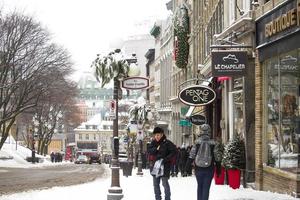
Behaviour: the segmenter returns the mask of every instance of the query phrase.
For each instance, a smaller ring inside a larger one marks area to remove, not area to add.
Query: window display
[[[299,146],[298,142],[300,134],[300,121],[299,108],[300,102],[299,95],[300,81],[299,50],[296,50],[267,60],[263,63],[265,71],[265,90],[267,94],[266,99],[266,114],[267,118],[266,131],[267,158],[266,163],[270,166],[296,172],[298,165],[298,151]]]

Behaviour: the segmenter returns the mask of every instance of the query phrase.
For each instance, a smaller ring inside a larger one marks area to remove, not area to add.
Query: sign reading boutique
[[[256,21],[257,39],[257,45],[258,47],[280,39],[286,35],[290,35],[298,31],[300,26],[300,2],[296,0],[289,0],[291,1],[286,1]]]
[[[246,70],[248,58],[247,60],[247,52],[245,51],[232,51],[226,50],[228,51],[212,51],[212,76],[218,77],[219,76],[242,76],[246,75],[247,70]]]
[[[216,98],[216,94],[214,90],[213,91],[210,87],[199,85],[192,85],[180,91],[178,96],[181,102],[187,105],[194,106],[201,106],[209,104]]]

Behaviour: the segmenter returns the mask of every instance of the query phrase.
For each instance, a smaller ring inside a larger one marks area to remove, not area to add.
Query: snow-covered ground
[[[0,200],[51,200],[55,199],[64,200],[80,200],[88,198],[94,198],[103,200],[107,198],[107,192],[110,185],[110,177],[108,176],[107,178],[101,179],[88,183],[79,185],[64,187],[56,187],[49,189],[25,192],[8,195],[0,196]],[[210,195],[210,200],[297,200],[287,195],[279,194],[268,192],[257,191],[250,189],[245,189],[241,188],[236,190],[231,189],[226,185],[216,185],[212,184]],[[120,181],[124,196],[123,200],[153,200],[154,198],[152,182],[152,178],[149,174],[149,170],[144,170],[144,176],[138,176],[133,173],[133,176],[129,177],[120,176]],[[196,200],[196,191],[197,185],[195,177],[179,177],[175,178],[171,178],[170,183],[172,196],[171,200],[184,200],[182,199],[192,200]],[[106,172],[110,173],[109,168]]]
[[[32,164],[32,163],[26,161],[26,157],[31,157],[31,150],[27,148],[20,145],[19,146],[18,144],[16,148],[16,142],[12,137],[8,137],[5,142],[1,150],[0,151],[0,167],[7,167],[24,168],[41,167],[51,165],[60,165],[65,163],[51,163],[49,154],[48,156],[47,156],[36,155],[36,157],[40,157],[43,162],[41,163]]]
[[[8,195],[4,195],[0,196],[0,200],[51,200],[55,199],[60,200],[80,200],[88,198],[104,200],[107,199],[107,192],[111,182],[110,175],[111,171],[107,166],[107,176],[89,183],[78,185],[63,187],[55,187],[48,189],[30,191]],[[257,191],[249,188],[242,188],[235,190],[231,189],[228,185],[215,185],[213,182],[210,192],[210,200],[295,200],[297,199],[287,195],[268,192]],[[122,176],[122,172],[120,170],[120,183],[123,190],[124,197],[123,200],[153,200],[154,198],[152,182],[152,178],[150,175],[148,170],[143,170],[144,174],[143,176],[137,176],[135,171],[133,171],[133,176],[127,177]],[[195,177],[175,177],[170,179],[170,183],[172,196],[171,197],[172,200],[196,200],[196,195],[197,185]],[[14,166],[17,167],[36,167],[56,164],[47,161],[40,163],[34,165],[30,163],[22,163],[22,155],[19,159],[20,152],[16,152],[11,148],[12,144],[7,143],[1,151],[1,155],[12,156],[17,159],[13,161],[4,160],[0,161],[0,167]],[[1,179],[1,173],[6,173],[0,171],[0,181]],[[22,149],[19,145],[18,150]]]

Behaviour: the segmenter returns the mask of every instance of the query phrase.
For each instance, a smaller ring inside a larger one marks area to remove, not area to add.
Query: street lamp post
[[[138,133],[137,138],[139,147],[138,152],[138,168],[137,175],[143,175],[142,166],[142,158],[143,142],[143,134],[142,129],[143,125],[142,122],[138,122]]]
[[[113,88],[113,101],[114,109],[111,109],[114,111],[113,128],[112,154],[111,167],[112,172],[111,181],[111,186],[108,190],[107,200],[119,200],[123,198],[122,189],[120,186],[120,174],[119,176],[120,165],[118,160],[119,148],[118,125],[118,103],[120,84],[121,80],[128,76],[129,66],[127,61],[123,57],[120,49],[116,49],[114,52],[110,52],[107,56],[103,56],[98,54],[92,65],[95,70],[96,79],[101,83],[101,87],[106,86],[104,85],[108,84],[112,79],[114,84]]]
[[[112,153],[111,168],[112,172],[111,181],[111,186],[108,191],[107,200],[119,200],[123,198],[122,189],[120,186],[120,173],[119,175],[120,166],[118,158],[119,150],[118,126],[118,103],[119,91],[120,83],[118,79],[114,77],[114,83],[113,98],[115,102],[115,116],[113,120],[113,138]]]
[[[31,155],[32,160],[32,164],[35,164],[35,137],[33,129],[30,129],[31,139],[31,143],[32,147],[31,149],[32,157]]]

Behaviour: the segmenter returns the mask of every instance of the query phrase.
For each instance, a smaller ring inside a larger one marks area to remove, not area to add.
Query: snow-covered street
[[[81,200],[87,198],[95,198],[103,200],[107,199],[107,192],[111,182],[110,175],[111,171],[107,165],[105,165],[105,178],[100,178],[92,182],[78,185],[63,187],[54,187],[49,189],[35,190],[7,195],[0,196],[0,200],[51,200],[55,199],[60,200]],[[210,200],[295,200],[297,199],[287,195],[258,191],[248,188],[244,189],[242,188],[235,190],[231,189],[228,185],[215,185],[213,180],[210,192]],[[120,169],[120,183],[123,190],[124,200],[137,200],[141,199],[146,200],[153,200],[154,198],[152,182],[152,178],[148,170],[143,170],[144,176],[136,176],[136,169],[134,169],[132,176],[124,177]],[[32,164],[24,161],[23,155],[29,154],[28,149],[18,146],[18,150],[16,152],[14,140],[6,143],[1,151],[1,155],[11,156],[18,159],[1,160],[0,167],[14,167],[19,168],[44,167],[46,166],[56,165],[59,163],[54,163],[48,162]],[[171,194],[172,200],[180,200],[185,199],[192,200],[196,199],[196,191],[197,185],[195,177],[179,177],[170,177]],[[69,165],[71,163],[63,162],[58,165]],[[5,170],[0,170],[0,181],[2,173],[5,173]],[[100,165],[103,167],[104,164]]]
[[[49,189],[25,192],[8,195],[0,196],[0,200],[51,200],[55,199],[74,200],[81,200],[85,198],[89,198],[106,199],[108,189],[110,185],[110,179],[108,175],[107,178],[101,179],[88,183],[79,185],[64,187],[56,187]],[[257,191],[250,189],[245,189],[241,188],[236,190],[231,189],[226,185],[216,185],[212,184],[210,195],[210,200],[263,200],[297,200],[287,195]],[[120,181],[124,196],[123,200],[136,200],[140,199],[147,200],[152,200],[154,199],[152,183],[152,178],[149,174],[149,170],[144,170],[144,176],[137,176],[134,171],[132,177],[126,177],[122,176],[122,171],[120,174]],[[172,194],[172,200],[192,199],[196,199],[196,182],[195,177],[176,177],[170,179],[171,190]],[[110,173],[109,167],[106,173]]]

